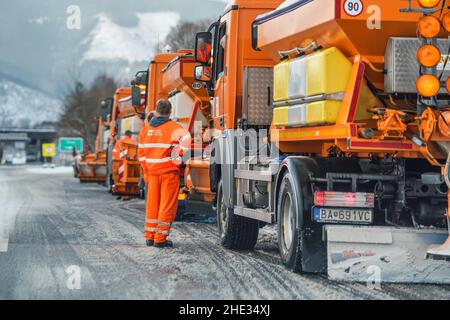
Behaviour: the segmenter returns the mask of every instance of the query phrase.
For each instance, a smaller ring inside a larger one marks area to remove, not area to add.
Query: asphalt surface
[[[71,176],[70,169],[45,169],[38,167],[0,167],[0,299],[450,299],[450,286],[426,285],[399,285],[383,284],[380,290],[370,289],[364,284],[331,282],[325,276],[315,275],[304,276],[288,272],[280,263],[275,235],[272,229],[263,229],[256,250],[252,252],[234,252],[223,249],[218,243],[218,236],[214,225],[186,223],[176,223],[171,235],[176,247],[171,249],[146,248],[143,237],[144,203],[140,200],[120,202],[106,192],[103,187],[95,184],[81,184]]]

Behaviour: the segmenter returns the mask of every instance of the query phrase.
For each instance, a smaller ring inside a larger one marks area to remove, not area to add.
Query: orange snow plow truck
[[[141,106],[136,107],[132,106],[131,88],[118,88],[115,95],[111,118],[111,124],[108,153],[108,172],[106,181],[108,191],[114,195],[129,196],[140,196],[139,182],[140,176],[140,167],[138,159],[137,148],[138,136],[143,123]],[[131,132],[131,137],[126,137],[126,132]]]
[[[111,112],[112,104],[112,99],[107,99],[101,102],[101,113],[98,119],[98,124],[97,135],[95,143],[95,153],[90,152],[82,155],[78,164],[79,170],[79,176],[80,182],[89,182],[104,183],[106,178],[107,166],[107,144],[109,131],[108,122],[108,118]]]
[[[205,131],[209,126],[210,116],[210,98],[203,83],[194,80],[194,67],[200,64],[195,62],[193,50],[181,50],[176,53],[167,53],[156,55],[151,63],[148,71],[138,73],[132,83],[134,87],[133,92],[133,104],[139,103],[139,95],[142,94],[141,90],[146,89],[147,116],[153,111],[158,99],[168,99],[172,104],[172,113],[170,118],[189,130],[199,143],[196,153],[201,159],[203,149],[207,144],[203,143]],[[180,204],[179,213],[188,214],[204,214],[211,211],[210,206],[204,206],[205,202],[209,202],[215,197],[209,186],[208,166],[191,158],[190,162],[192,171],[186,170],[181,176],[179,203]],[[204,175],[197,174],[198,171],[205,173]]]
[[[196,35],[196,61],[203,64],[195,69],[195,79],[205,82],[212,99],[212,128],[221,132],[212,142],[210,157],[203,157],[209,166],[210,190],[217,193],[216,206],[221,243],[229,249],[251,249],[256,245],[259,227],[274,223],[278,226],[278,246],[283,263],[294,272],[327,273],[330,279],[359,281],[450,283],[449,244],[448,238],[450,167],[450,81],[449,42],[450,16],[444,0],[315,0],[259,1],[237,0],[228,5],[222,17],[206,31]]]

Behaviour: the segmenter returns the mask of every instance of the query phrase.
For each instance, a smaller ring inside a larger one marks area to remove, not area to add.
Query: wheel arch
[[[287,158],[282,162],[276,178],[275,190],[274,194],[278,195],[280,188],[282,180],[287,171],[292,175],[292,186],[296,194],[300,194],[300,191],[304,186],[301,185],[300,172],[306,170],[310,171],[316,174],[318,174],[320,171],[318,163],[313,159],[308,157],[300,156],[292,156]],[[278,196],[274,200],[274,208],[278,208]],[[275,215],[276,222],[278,222],[278,215]],[[303,222],[298,219],[297,221],[299,224]],[[303,215],[300,215],[300,218],[303,219]]]
[[[212,145],[211,152],[209,168],[210,190],[215,193],[217,192],[217,188],[218,184],[221,179],[222,173],[220,161],[221,157],[220,152],[220,146],[216,139],[214,139],[211,144]]]

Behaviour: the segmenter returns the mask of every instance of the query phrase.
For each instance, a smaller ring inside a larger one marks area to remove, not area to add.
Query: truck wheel
[[[311,222],[311,208],[313,204],[313,197],[311,189],[309,186],[309,177],[308,166],[306,165],[294,175],[288,169],[282,177],[278,193],[277,206],[278,244],[281,257],[283,264],[290,270],[298,273],[311,272],[310,267],[304,271],[305,259],[309,264],[315,259],[313,251],[319,251],[321,240],[316,238],[312,239],[304,237]],[[298,185],[300,190],[295,190]],[[317,271],[322,271],[319,266]]]
[[[299,200],[297,194],[293,190],[293,186],[290,173],[287,171],[282,179],[279,191],[279,198],[277,202],[278,228],[278,245],[283,264],[289,269],[295,272],[301,272],[301,258],[302,260],[301,245],[302,241],[301,234],[297,226],[297,216]]]
[[[221,244],[227,249],[238,250],[252,250],[256,244],[258,238],[259,226],[258,221],[235,215],[232,209],[226,207],[224,200],[222,181],[220,181],[217,188],[217,205],[216,209],[217,215],[217,220]]]

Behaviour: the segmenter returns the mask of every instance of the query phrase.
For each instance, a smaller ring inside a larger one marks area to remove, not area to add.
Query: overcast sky
[[[152,22],[156,33],[164,34],[167,26],[161,25],[166,21],[170,25],[176,20],[188,20],[215,19],[221,14],[225,6],[226,0],[79,0],[0,0],[0,20],[2,24],[0,31],[0,76],[5,74],[17,78],[34,87],[53,94],[61,87],[59,82],[65,82],[70,77],[70,73],[76,73],[77,65],[82,57],[86,42],[98,25],[99,16],[108,17],[108,23],[121,33],[123,27],[125,31],[133,30],[136,35],[138,28],[143,26],[149,37],[155,37],[155,33],[150,31]],[[79,7],[81,15],[80,29],[67,29],[67,22],[70,15],[67,11],[72,4]],[[143,13],[147,20],[139,18]],[[154,21],[149,21],[150,16],[154,17]],[[171,21],[166,20],[170,17]]]

